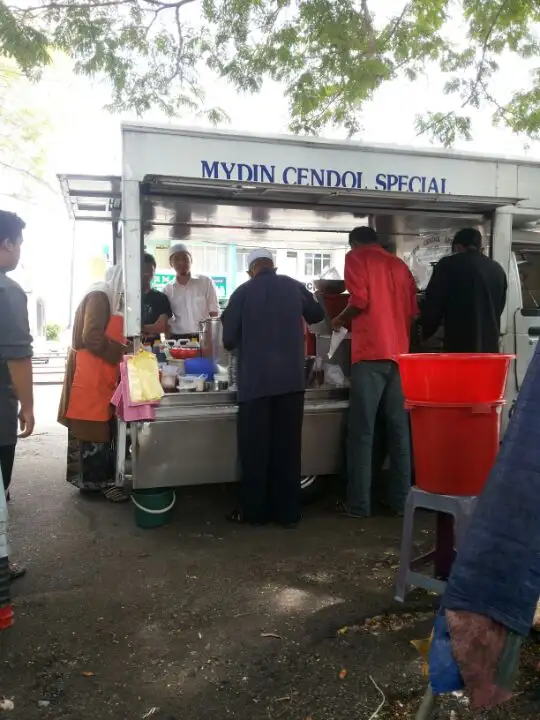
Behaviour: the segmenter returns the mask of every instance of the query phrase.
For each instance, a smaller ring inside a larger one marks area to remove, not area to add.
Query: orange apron
[[[66,419],[100,422],[108,422],[112,416],[111,399],[115,391],[119,377],[119,365],[112,365],[84,348],[75,352],[75,371],[69,395],[69,401],[66,413]],[[125,338],[123,331],[124,318],[119,315],[111,315],[105,334],[111,340],[124,344]]]

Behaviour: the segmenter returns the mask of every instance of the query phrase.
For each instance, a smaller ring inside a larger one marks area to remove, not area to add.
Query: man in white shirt
[[[163,293],[168,297],[173,315],[169,324],[171,335],[174,339],[179,339],[197,336],[199,331],[199,322],[209,317],[216,317],[220,314],[216,291],[211,278],[200,275],[192,275],[191,270],[192,258],[190,252],[184,244],[178,243],[171,246],[169,253],[170,264],[176,273],[176,279],[164,287]]]

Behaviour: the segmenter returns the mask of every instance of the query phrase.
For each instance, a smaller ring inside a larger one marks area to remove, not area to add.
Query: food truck
[[[125,282],[125,333],[137,341],[141,332],[141,263],[143,251],[180,241],[191,247],[221,248],[234,277],[249,251],[259,245],[276,251],[278,271],[302,277],[316,292],[325,309],[326,319],[310,330],[319,362],[327,364],[331,317],[345,305],[348,298],[340,281],[349,231],[361,223],[373,226],[393,252],[406,261],[417,279],[419,294],[425,289],[435,262],[450,251],[451,238],[459,228],[475,226],[483,232],[486,252],[501,264],[509,276],[508,304],[501,323],[501,350],[517,355],[508,384],[509,405],[517,394],[540,331],[540,247],[540,163],[526,159],[500,158],[473,154],[287,136],[258,136],[236,132],[129,123],[122,125],[122,177],[59,175],[68,210],[74,219],[111,222],[114,261],[123,263]],[[128,481],[136,489],[236,481],[237,477],[235,393],[221,386],[204,392],[169,393],[164,396],[153,421],[119,425],[117,484]],[[342,468],[348,395],[346,383],[327,383],[306,390],[302,457],[303,489],[308,493],[321,479],[338,474]],[[338,364],[346,378],[350,362],[347,339],[332,362]],[[131,459],[126,465],[126,433],[131,435]],[[303,272],[297,273],[299,256],[304,258]],[[437,342],[421,349],[437,350]],[[324,278],[331,265],[333,277]]]

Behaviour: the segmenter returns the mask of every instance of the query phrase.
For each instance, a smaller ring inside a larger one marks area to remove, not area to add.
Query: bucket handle
[[[176,502],[176,498],[175,491],[173,491],[173,498],[171,504],[167,508],[158,510],[153,510],[145,507],[139,504],[135,498],[134,494],[131,495],[131,499],[134,505],[140,510],[149,514],[158,515],[163,514],[172,510]]]

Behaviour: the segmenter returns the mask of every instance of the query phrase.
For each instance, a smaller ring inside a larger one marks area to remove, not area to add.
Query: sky
[[[16,203],[4,202],[4,207],[22,212],[27,223],[26,241],[20,278],[46,300],[48,322],[66,323],[69,297],[73,227],[67,215],[55,176],[59,173],[104,174],[120,174],[120,123],[122,119],[137,120],[133,117],[113,115],[103,109],[109,98],[106,85],[73,74],[68,59],[59,58],[54,68],[47,72],[40,85],[27,88],[29,102],[51,119],[48,134],[47,177],[51,187],[42,186],[38,204],[20,210]],[[384,85],[362,114],[363,129],[358,139],[368,142],[423,146],[430,145],[427,138],[417,136],[414,127],[415,115],[430,110],[450,110],[457,103],[442,94],[443,76],[433,69],[413,83],[401,79]],[[275,83],[266,83],[260,96],[240,94],[222,81],[218,81],[209,74],[203,77],[208,103],[224,108],[231,120],[224,128],[261,134],[287,134],[288,114],[283,88]],[[473,143],[458,142],[455,148],[501,155],[523,155],[525,142],[507,130],[492,127],[489,109],[475,114]],[[76,253],[75,294],[84,292],[89,258],[110,240],[110,230],[104,226],[86,223],[76,230]],[[497,88],[503,94],[513,88],[517,73],[524,74],[523,62],[508,58],[497,78]],[[188,115],[176,120],[174,124],[201,125],[201,119]],[[540,144],[530,142],[526,155],[540,158]],[[344,131],[335,130],[323,133],[325,137],[344,138]],[[164,118],[150,114],[143,120],[165,122]]]

